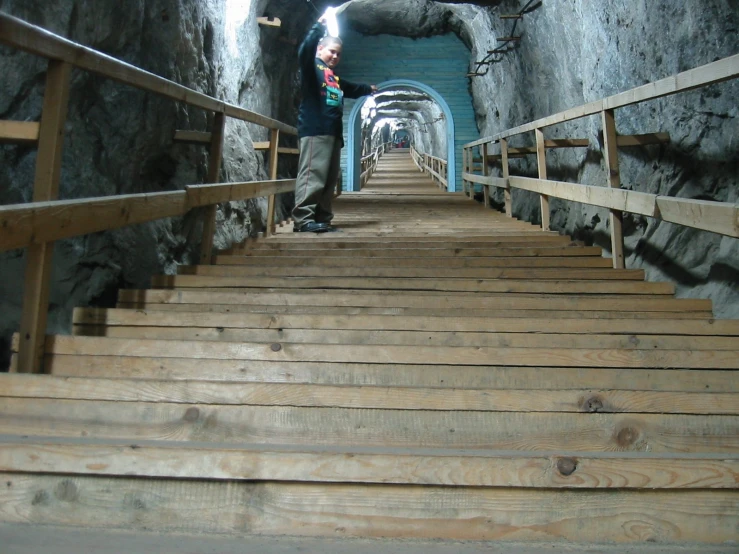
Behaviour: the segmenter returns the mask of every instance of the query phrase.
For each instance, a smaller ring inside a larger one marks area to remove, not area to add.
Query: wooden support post
[[[209,183],[215,183],[219,182],[222,159],[226,116],[222,113],[215,113],[213,129],[211,135],[207,181]],[[216,204],[204,208],[204,220],[200,256],[200,264],[205,265],[210,265],[212,260],[213,241],[216,229],[216,220],[217,206]]]
[[[617,144],[618,146],[614,110],[603,110],[602,115],[603,122],[604,144],[605,164],[608,175],[609,186],[612,188],[620,188],[621,186]],[[610,210],[610,223],[612,250],[613,267],[617,269],[625,269],[623,229],[623,212],[618,210]]]
[[[270,180],[275,180],[277,179],[279,139],[279,130],[273,128],[270,132],[270,138],[269,161]],[[268,205],[265,237],[269,237],[274,233],[275,227],[275,195],[270,195],[268,198]]]
[[[501,139],[501,152],[502,174],[504,179],[506,179],[506,187],[504,192],[505,212],[508,217],[512,217],[512,197],[510,184],[508,180],[510,176],[509,170],[508,147],[508,143],[507,139]]]
[[[539,179],[547,180],[546,157],[546,150],[543,132],[540,128],[535,130],[536,136],[538,168]],[[541,208],[542,230],[546,231],[550,231],[550,217],[549,196],[541,194],[540,196]]]
[[[489,174],[489,170],[487,161],[488,151],[488,143],[484,143],[481,147],[482,165],[482,173],[486,178]],[[483,185],[484,201],[484,205],[487,209],[490,205],[490,185]]]
[[[463,175],[471,170],[470,169],[469,159],[471,156],[471,149],[465,148],[463,151]],[[463,178],[463,191],[465,195],[472,196],[472,194],[467,190],[473,185]]]
[[[33,196],[33,202],[57,200],[60,177],[65,123],[68,111],[71,67],[68,63],[51,60],[48,67],[44,100],[40,125]],[[54,242],[30,245],[27,250],[26,266],[23,295],[23,309],[20,326],[20,340],[17,369],[21,373],[36,373],[42,371],[48,311],[48,301]]]

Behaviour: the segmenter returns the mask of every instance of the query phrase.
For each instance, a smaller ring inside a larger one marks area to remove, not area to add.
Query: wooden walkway
[[[121,290],[117,309],[77,309],[74,336],[52,336],[47,342],[46,375],[0,375],[0,473],[0,522],[245,535],[294,535],[498,541],[558,541],[585,544],[622,542],[720,546],[739,538],[739,380],[739,321],[713,321],[710,300],[675,298],[672,284],[646,282],[641,270],[613,270],[600,251],[484,208],[463,195],[441,192],[416,170],[406,152],[389,152],[363,193],[341,195],[336,204],[338,234],[296,234],[284,226],[275,236],[217,254],[214,265],[183,267],[178,275],[155,277],[150,290]]]

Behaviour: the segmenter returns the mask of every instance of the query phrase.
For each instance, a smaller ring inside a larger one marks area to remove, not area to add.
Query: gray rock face
[[[289,95],[274,95],[275,86],[294,81],[296,46],[280,40],[282,31],[258,26],[256,18],[268,10],[285,11],[287,2],[259,0],[128,0],[124,2],[100,2],[96,0],[63,0],[51,3],[40,0],[0,0],[0,10],[181,84],[292,124],[296,119]],[[175,129],[210,130],[212,115],[79,71],[74,70],[59,197],[65,199],[174,190],[203,181],[207,173],[207,147],[173,144]],[[177,265],[192,263],[198,254],[202,224],[195,213],[182,218],[174,218],[59,242],[55,248],[48,331],[53,333],[69,331],[73,306],[114,304],[116,289],[146,287],[152,274],[175,272]],[[0,82],[0,118],[38,121],[42,104],[46,61],[8,48],[0,48],[0,64],[4,77]],[[252,141],[268,139],[265,129],[228,119],[221,180],[236,181],[266,178],[263,155],[254,151]],[[0,369],[7,366],[10,334],[17,330],[20,320],[24,257],[21,251],[0,254]],[[18,146],[0,146],[0,205],[31,201],[36,150]],[[219,208],[216,247],[225,248],[264,227],[266,201],[234,202]],[[295,160],[280,164],[281,176],[292,170]],[[283,61],[275,62],[274,52],[282,52]],[[295,13],[307,13],[307,4]],[[276,97],[287,97],[289,101],[277,102]]]
[[[617,0],[599,3],[564,0],[550,0],[524,18],[516,34],[524,35],[520,44],[491,65],[486,76],[473,78],[472,88],[482,135],[487,135],[696,67],[739,52],[739,6],[733,0],[628,2]],[[667,131],[671,137],[670,145],[620,149],[620,165],[623,188],[671,196],[733,202],[738,201],[736,141],[739,83],[727,83],[617,111],[617,125],[620,135]],[[711,298],[718,317],[739,317],[739,240],[636,216],[625,217],[627,267],[646,269],[647,279],[676,282],[679,296]],[[595,117],[546,129],[546,137],[590,138],[588,150],[561,150],[548,152],[549,178],[604,186],[606,177],[599,141],[601,118]],[[578,203],[552,202],[552,227],[610,250],[608,212]],[[524,192],[514,192],[514,216],[530,220],[540,220],[538,198]],[[493,35],[509,35],[511,24],[495,17],[501,13],[512,13],[520,3],[506,2],[490,12]],[[535,175],[535,159],[512,163],[512,173]],[[533,144],[533,135],[514,141],[513,146]]]

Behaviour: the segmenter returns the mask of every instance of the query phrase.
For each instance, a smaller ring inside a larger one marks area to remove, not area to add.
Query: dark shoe
[[[298,228],[294,228],[292,232],[304,232],[323,233],[329,231],[329,227],[326,223],[308,222]]]
[[[342,232],[342,230],[336,227],[330,225],[329,224],[326,232],[334,233],[337,232]]]

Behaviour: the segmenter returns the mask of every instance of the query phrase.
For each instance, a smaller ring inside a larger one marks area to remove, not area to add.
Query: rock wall
[[[680,3],[661,0],[612,0],[597,3],[583,0],[545,0],[539,8],[524,17],[516,34],[524,35],[519,45],[490,66],[486,76],[473,78],[472,88],[481,135],[494,134],[517,125],[739,53],[739,4],[734,0],[686,0]],[[635,190],[678,197],[737,202],[739,167],[736,138],[739,83],[730,82],[616,111],[619,134],[669,132],[671,144],[619,150],[623,187]],[[739,317],[739,240],[638,216],[625,217],[627,268],[645,268],[648,279],[676,282],[679,296],[711,298],[718,317]],[[589,138],[590,149],[549,151],[548,160],[549,178],[604,186],[606,177],[600,146],[601,118],[591,117],[572,124],[553,127],[544,132],[547,137]],[[608,211],[580,204],[552,201],[552,227],[610,250]],[[518,190],[514,194],[514,216],[540,222],[539,202],[535,196]],[[501,13],[514,13],[523,3],[506,1],[488,12],[494,36],[509,35],[512,23],[498,18]],[[535,175],[535,158],[511,164],[513,174]],[[531,145],[533,137],[524,137],[511,145]]]
[[[300,30],[261,28],[255,18],[270,11],[279,16],[289,10],[285,0],[129,0],[111,3],[94,0],[62,0],[52,3],[41,0],[0,0],[0,10],[191,88],[293,124],[296,117],[291,95],[274,93],[291,86],[295,77],[295,38],[284,34],[305,31],[300,21]],[[63,199],[175,190],[204,180],[207,170],[207,148],[172,143],[175,129],[209,130],[212,115],[79,71],[74,71],[59,196]],[[48,332],[69,332],[73,306],[114,305],[117,289],[146,287],[152,274],[175,272],[177,265],[191,263],[198,254],[202,225],[194,214],[58,242],[55,248]],[[0,82],[0,119],[39,120],[43,96],[46,61],[5,47],[0,49],[3,78]],[[264,179],[264,154],[255,152],[251,142],[268,138],[265,129],[228,119],[222,176],[222,181]],[[19,327],[25,251],[0,253],[0,369],[8,367],[10,335]],[[31,201],[36,149],[21,146],[0,146],[0,205]],[[264,200],[225,204],[218,211],[217,247],[224,248],[263,228],[266,210]],[[295,165],[294,159],[279,166],[284,177]],[[292,12],[307,15],[308,5]]]

